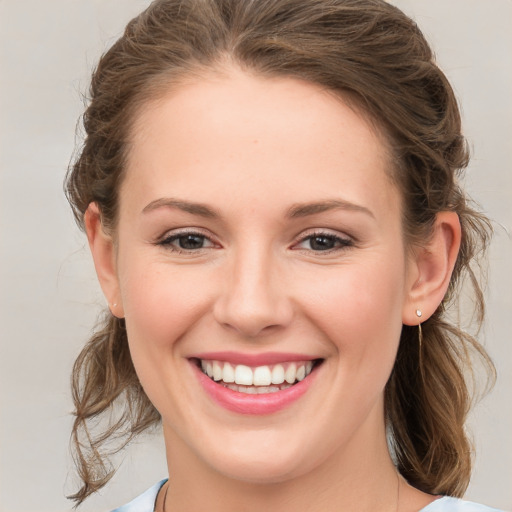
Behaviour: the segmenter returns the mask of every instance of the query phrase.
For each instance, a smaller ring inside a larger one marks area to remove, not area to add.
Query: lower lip
[[[192,362],[200,383],[203,387],[208,395],[218,404],[226,409],[236,413],[250,415],[262,415],[275,413],[286,408],[295,402],[306,393],[313,381],[317,372],[313,371],[303,380],[288,388],[273,393],[255,394],[248,394],[235,391],[225,387],[214,381],[206,375]]]

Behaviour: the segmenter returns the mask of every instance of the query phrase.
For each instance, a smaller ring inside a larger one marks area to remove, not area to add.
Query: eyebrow
[[[339,209],[363,213],[373,218],[375,218],[374,214],[366,207],[340,199],[333,199],[317,202],[301,204],[296,204],[289,208],[287,215],[290,218],[299,218],[317,214],[332,210]]]
[[[364,213],[370,217],[375,218],[372,212],[367,208],[357,204],[341,199],[332,199],[323,201],[308,203],[302,203],[293,205],[288,209],[286,217],[291,218],[301,218],[321,213],[332,210],[339,209]],[[220,218],[220,215],[212,209],[204,204],[171,198],[159,198],[146,205],[141,213],[147,213],[163,207],[172,208],[176,208],[185,212],[207,218]]]
[[[163,207],[176,208],[185,212],[196,215],[208,218],[219,218],[220,215],[204,204],[169,198],[161,198],[151,202],[143,208],[142,213],[147,213]]]

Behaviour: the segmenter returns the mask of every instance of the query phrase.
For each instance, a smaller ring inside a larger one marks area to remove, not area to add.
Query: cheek
[[[204,287],[205,280],[200,273],[191,272],[182,267],[175,269],[165,263],[152,261],[132,253],[119,267],[120,286],[123,303],[130,353],[139,380],[151,402],[161,411],[165,410],[164,404],[168,403],[170,396],[185,394],[184,383],[175,372],[168,372],[181,359],[183,346],[180,342],[193,327],[208,313],[209,292]]]
[[[370,362],[384,355],[394,356],[399,339],[402,326],[402,311],[404,296],[404,273],[403,260],[395,255],[395,259],[376,257],[365,264],[354,264],[332,269],[322,275],[316,275],[314,289],[307,293],[305,285],[302,295],[302,303],[312,322],[319,327],[340,352]]]
[[[311,308],[319,312],[324,311],[329,314],[336,312],[338,317],[342,317],[350,321],[355,320],[368,320],[400,312],[404,293],[404,276],[403,267],[399,264],[384,264],[380,263],[373,265],[360,265],[342,266],[323,275],[317,275],[314,282],[314,289],[304,295]]]
[[[120,287],[130,344],[134,358],[139,348],[160,358],[162,353],[157,350],[162,347],[171,348],[195,322],[205,314],[210,294],[204,284],[209,282],[203,277],[201,272],[192,272],[184,267],[175,268],[164,263],[151,261],[142,254],[138,257],[133,255],[120,265]]]

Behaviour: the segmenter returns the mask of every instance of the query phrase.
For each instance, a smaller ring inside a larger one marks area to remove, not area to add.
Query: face
[[[402,231],[399,193],[389,178],[387,153],[382,139],[356,111],[314,85],[291,79],[264,79],[234,71],[180,87],[145,107],[135,123],[126,176],[121,188],[116,253],[116,287],[127,328],[133,362],[146,393],[161,414],[170,458],[187,457],[199,466],[238,479],[257,482],[284,481],[354,456],[371,455],[385,442],[383,391],[393,365],[410,287]]]

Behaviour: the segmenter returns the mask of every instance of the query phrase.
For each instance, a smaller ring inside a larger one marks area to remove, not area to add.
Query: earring
[[[419,364],[420,372],[423,376],[422,352],[423,339],[421,322],[419,322],[418,325],[418,344]],[[422,311],[419,309],[417,309],[416,312],[417,317],[420,318],[422,317]]]
[[[111,303],[109,304],[110,308],[109,306],[110,311],[113,316],[116,316],[114,312],[114,311],[118,304],[116,303]]]

